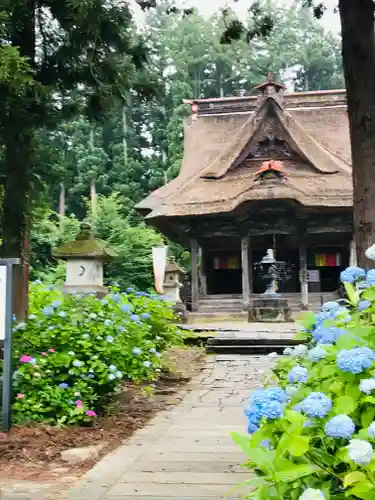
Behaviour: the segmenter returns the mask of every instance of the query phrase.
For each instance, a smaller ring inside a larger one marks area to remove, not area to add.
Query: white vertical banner
[[[0,268],[0,340],[5,340],[6,326],[6,300],[7,278],[7,267],[3,265]]]
[[[155,288],[158,293],[162,294],[164,290],[163,287],[164,280],[167,260],[167,254],[168,246],[162,246],[160,247],[153,247],[152,250],[153,265],[154,275]]]

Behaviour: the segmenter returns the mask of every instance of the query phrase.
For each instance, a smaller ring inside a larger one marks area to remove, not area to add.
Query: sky
[[[224,7],[227,5],[234,9],[241,18],[245,17],[248,9],[252,2],[252,0],[176,0],[176,5],[183,7],[188,7],[195,6],[204,16],[209,16],[214,13],[219,9]],[[325,5],[327,6],[327,10],[323,17],[324,18],[320,21],[326,29],[338,33],[340,30],[339,14],[334,13],[334,9],[337,4],[337,0],[325,0]],[[293,0],[279,0],[277,1],[286,5],[292,5]]]

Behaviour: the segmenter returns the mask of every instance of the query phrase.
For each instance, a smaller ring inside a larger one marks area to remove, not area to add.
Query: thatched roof
[[[350,144],[344,91],[309,92],[280,95],[280,85],[273,95],[251,96],[190,101],[194,111],[193,116],[185,121],[184,161],[178,177],[153,193],[139,204],[138,208],[148,219],[232,212],[244,202],[266,199],[293,200],[310,207],[350,207],[352,203],[352,176],[350,162]],[[267,135],[271,129],[283,140],[289,149],[282,161],[285,171],[289,174],[284,182],[259,182],[254,174],[260,168],[262,161],[273,158],[257,158],[253,151]]]

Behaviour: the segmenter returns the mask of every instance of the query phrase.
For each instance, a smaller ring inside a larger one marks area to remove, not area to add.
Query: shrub
[[[154,379],[161,367],[161,353],[167,346],[180,341],[180,332],[173,322],[174,317],[171,308],[165,301],[147,294],[130,290],[122,295],[116,288],[102,301],[94,296],[82,297],[62,293],[55,289],[47,288],[40,284],[32,284],[30,292],[30,309],[27,323],[14,324],[14,385],[15,401],[13,405],[13,419],[16,423],[25,422],[40,422],[56,424],[88,423],[97,413],[101,411],[125,378],[137,382]]]
[[[253,489],[248,498],[261,499],[303,500],[326,499],[375,499],[375,341],[373,321],[375,316],[375,271],[371,270],[366,274],[361,268],[348,268],[341,274],[348,295],[345,303],[331,302],[324,304],[321,312],[316,315],[308,313],[302,321],[303,328],[298,338],[307,342],[294,348],[289,348],[277,362],[268,385],[252,394],[245,412],[249,420],[248,429],[250,436],[233,435],[233,439],[240,445],[249,458],[246,466],[255,471],[258,477],[247,482]]]

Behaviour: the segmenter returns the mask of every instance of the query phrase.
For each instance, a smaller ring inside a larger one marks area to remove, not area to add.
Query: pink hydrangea
[[[16,397],[18,399],[23,399],[24,398],[24,394],[20,393],[18,393]]]
[[[96,417],[96,415],[97,415],[95,411],[91,410],[88,410],[86,414],[88,415],[86,416],[92,417]]]
[[[52,348],[50,348],[49,351],[50,353],[54,353],[56,351]]]
[[[20,358],[20,362],[23,363],[29,363],[31,362],[33,358],[31,356],[27,355],[22,355]]]
[[[80,400],[76,400],[75,403],[77,407],[78,408],[82,408],[83,404],[84,403]]]
[[[40,353],[43,355],[41,356],[47,356],[47,353],[45,352]]]

